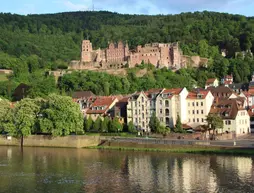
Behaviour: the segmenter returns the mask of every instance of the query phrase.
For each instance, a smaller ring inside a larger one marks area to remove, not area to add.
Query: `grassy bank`
[[[135,151],[154,152],[159,152],[178,153],[183,153],[202,154],[214,154],[233,155],[254,155],[254,149],[240,148],[233,148],[205,147],[174,147],[169,149],[163,148],[142,148],[130,147],[110,146],[94,146],[92,147],[87,147],[87,149],[96,149],[111,150],[130,151]]]

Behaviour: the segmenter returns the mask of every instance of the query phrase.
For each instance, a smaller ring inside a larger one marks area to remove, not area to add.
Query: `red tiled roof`
[[[116,97],[108,96],[110,97],[101,96],[97,98],[91,106],[89,110],[88,109],[87,114],[102,114],[106,113],[110,106],[117,98]],[[91,109],[94,107],[104,107],[104,109],[102,110],[95,110]]]
[[[181,88],[175,88],[171,89],[165,89],[162,93],[162,94],[166,94],[171,93],[169,94],[179,95],[183,89]]]
[[[208,79],[206,82],[206,84],[210,84],[215,82],[214,81],[217,79],[215,78],[210,78],[212,79]]]
[[[202,90],[200,91],[195,91],[189,92],[187,98],[190,99],[205,99],[208,94],[210,91],[206,90]]]
[[[236,99],[223,99],[219,101],[211,107],[210,113],[213,114],[218,114],[224,119],[235,119],[239,110],[244,110],[244,109],[241,102]]]

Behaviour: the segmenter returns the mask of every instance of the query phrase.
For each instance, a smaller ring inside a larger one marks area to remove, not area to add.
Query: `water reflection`
[[[22,155],[20,149],[15,147],[0,147],[0,192],[101,192],[254,192],[254,176],[253,157],[212,156],[181,154],[153,153],[129,152],[107,151],[92,150],[33,148],[25,148]]]

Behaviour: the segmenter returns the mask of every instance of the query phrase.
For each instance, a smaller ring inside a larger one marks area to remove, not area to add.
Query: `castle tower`
[[[124,50],[125,54],[124,52],[125,58],[125,60],[127,60],[129,56],[129,48],[127,40],[125,44]]]
[[[81,59],[81,63],[86,62],[91,62],[92,60],[92,50],[93,52],[92,43],[88,40],[83,40],[82,45]]]

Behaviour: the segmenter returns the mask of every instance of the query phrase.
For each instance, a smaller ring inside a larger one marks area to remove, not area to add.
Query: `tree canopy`
[[[80,108],[78,104],[73,102],[71,98],[69,97],[52,94],[48,96],[46,100],[42,106],[41,114],[40,115],[39,124],[42,131],[43,132],[52,134],[54,136],[64,136],[68,135],[73,132],[76,133],[83,131],[83,116],[80,110]]]

